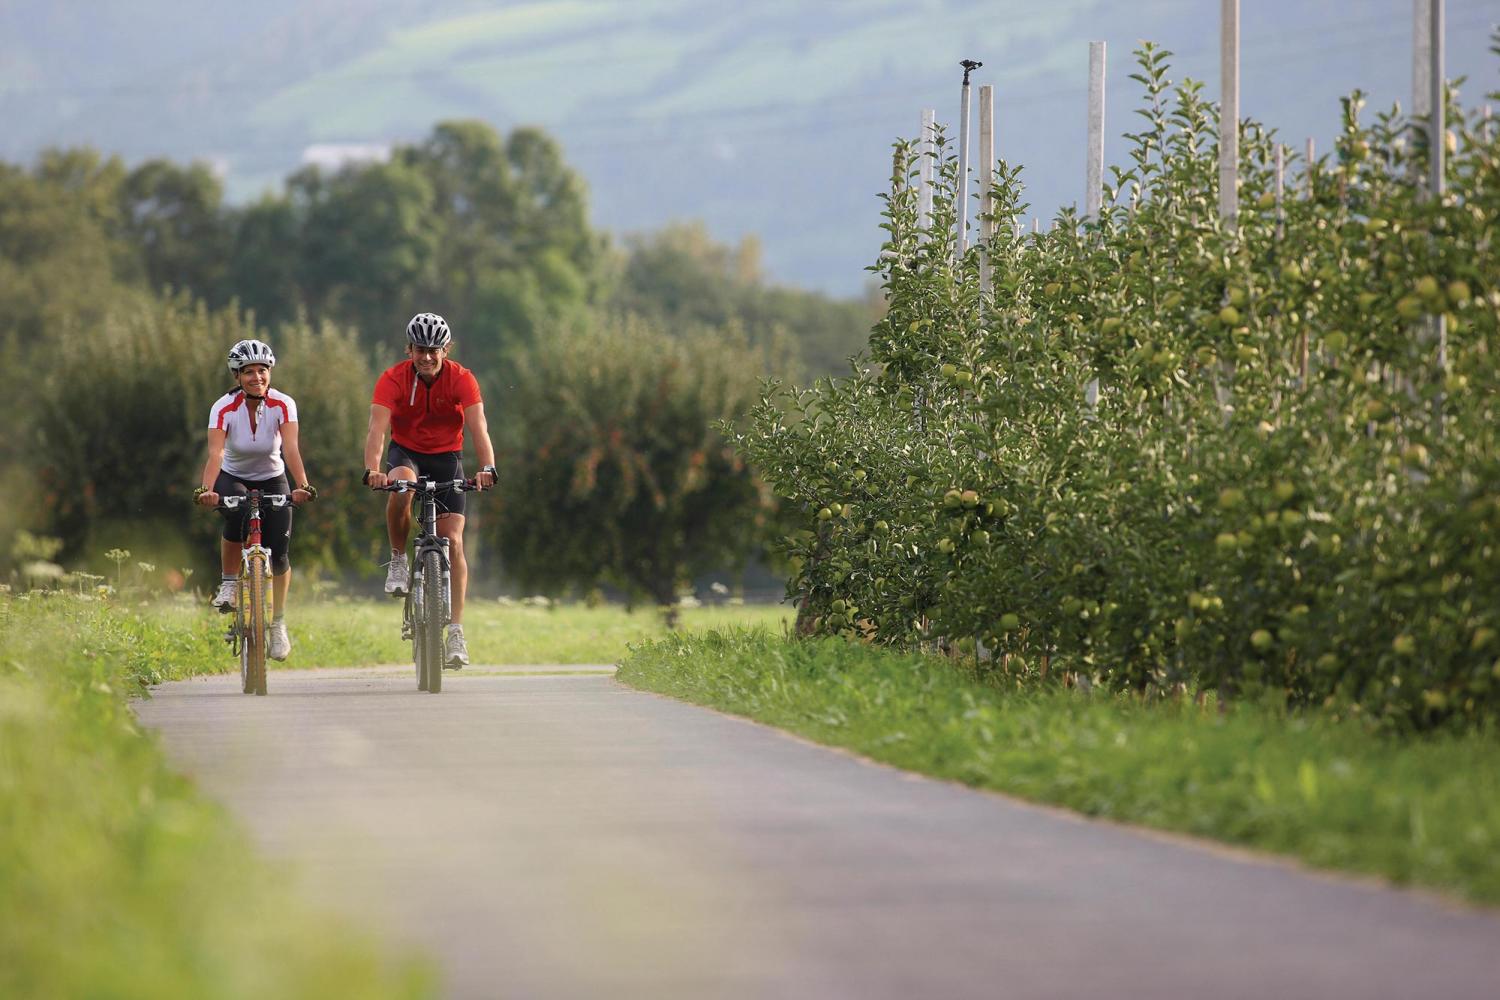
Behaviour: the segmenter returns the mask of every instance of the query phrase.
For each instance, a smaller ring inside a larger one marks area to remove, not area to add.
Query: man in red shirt
[[[463,479],[462,452],[465,428],[471,431],[482,468],[474,479],[482,490],[494,485],[497,474],[479,387],[473,373],[447,358],[453,337],[445,320],[434,313],[419,313],[407,324],[407,360],[384,371],[375,385],[364,452],[365,482],[377,489],[394,480],[415,481],[419,475],[436,480]],[[457,669],[468,663],[469,657],[461,623],[467,582],[467,565],[463,548],[464,494],[450,489],[438,492],[437,534],[448,539],[451,568],[451,620],[445,645],[445,665]],[[392,554],[385,586],[386,593],[404,597],[410,582],[405,550],[410,529],[413,494],[390,494],[387,521]],[[387,430],[391,439],[382,472],[380,456]]]

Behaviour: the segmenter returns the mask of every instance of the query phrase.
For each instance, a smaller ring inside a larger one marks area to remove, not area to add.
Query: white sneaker
[[[284,619],[275,619],[271,622],[268,655],[272,660],[285,661],[291,652],[291,643]]]
[[[461,625],[450,624],[445,647],[445,667],[452,669],[460,669],[469,662],[469,654]]]
[[[228,613],[233,612],[237,604],[238,586],[238,579],[226,579],[221,581],[221,585],[212,601],[212,606],[222,613]]]
[[[388,566],[388,572],[384,587],[386,594],[394,596],[404,597],[409,589],[409,574],[405,554],[394,556]]]

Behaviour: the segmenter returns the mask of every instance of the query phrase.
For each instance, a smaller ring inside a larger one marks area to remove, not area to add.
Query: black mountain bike
[[[409,583],[404,602],[402,639],[412,641],[418,689],[432,693],[441,692],[443,663],[443,631],[451,619],[451,569],[448,540],[436,534],[437,493],[450,488],[459,492],[479,491],[476,481],[460,479],[442,481],[419,477],[416,481],[396,480],[376,490],[395,493],[416,493],[419,501],[418,531],[412,542]]]

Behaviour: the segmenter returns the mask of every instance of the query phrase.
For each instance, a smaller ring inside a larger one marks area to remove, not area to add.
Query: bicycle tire
[[[428,692],[440,693],[442,685],[443,659],[442,639],[443,635],[441,580],[441,555],[435,551],[424,553],[422,578],[425,657],[427,668]]]
[[[266,568],[263,559],[253,556],[247,565],[246,582],[248,593],[247,635],[246,642],[249,651],[248,682],[255,695],[264,696],[267,692],[266,667],[266,650],[268,627],[266,611]]]
[[[235,614],[233,625],[233,644],[240,663],[242,690],[243,694],[254,694],[250,671],[250,651],[248,641],[246,572],[242,569],[239,584],[237,588]]]
[[[427,691],[427,678],[426,669],[423,659],[423,637],[422,626],[415,613],[414,587],[409,586],[405,599],[403,612],[405,629],[405,634],[411,636],[413,660],[415,667],[418,691]]]

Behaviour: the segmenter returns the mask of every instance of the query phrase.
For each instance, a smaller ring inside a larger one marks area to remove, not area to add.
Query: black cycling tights
[[[261,511],[263,543],[271,550],[272,575],[280,576],[289,570],[289,544],[292,525],[292,508],[288,506],[277,508],[263,505]],[[291,490],[286,476],[263,481],[243,480],[221,471],[215,483],[215,490],[220,496],[247,495],[251,488],[259,489],[263,494],[290,494]],[[238,511],[221,511],[225,520],[222,537],[231,542],[243,543],[248,530],[249,511],[247,506],[242,506]]]

